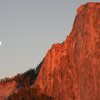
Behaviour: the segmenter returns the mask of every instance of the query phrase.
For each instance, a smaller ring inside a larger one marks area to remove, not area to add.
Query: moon
[[[0,45],[1,47],[2,43],[0,40]]]

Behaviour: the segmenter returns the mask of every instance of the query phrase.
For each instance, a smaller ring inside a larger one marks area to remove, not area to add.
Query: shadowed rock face
[[[75,20],[72,31],[70,34],[63,43],[59,44],[56,44],[52,45],[52,47],[48,52],[45,58],[43,63],[39,74],[34,85],[34,87],[36,87],[40,88],[42,92],[49,95],[53,97],[57,100],[100,100],[100,3],[88,3],[84,5],[83,5],[77,10],[77,14]]]

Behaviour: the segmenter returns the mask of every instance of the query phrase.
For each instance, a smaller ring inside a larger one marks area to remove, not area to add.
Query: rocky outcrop
[[[15,92],[16,90],[16,82],[14,81],[8,81],[10,82],[0,83],[0,100],[4,100],[8,98],[8,96]]]
[[[44,60],[38,76],[34,85],[33,86],[41,89],[42,92],[51,96],[57,100],[100,100],[100,3],[88,3],[84,5],[83,5],[77,10],[77,14],[74,22],[72,31],[70,34],[63,43],[59,44],[56,44],[52,45],[52,47],[48,52]]]

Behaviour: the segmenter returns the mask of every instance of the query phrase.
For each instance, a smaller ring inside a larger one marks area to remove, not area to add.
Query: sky
[[[48,50],[54,42],[55,43],[60,43],[64,41],[66,37],[71,31],[75,17],[77,9],[80,5],[84,4],[87,2],[94,2],[98,1],[99,3],[99,0],[0,0],[0,42],[1,40],[2,44],[0,47],[0,78],[8,77],[12,77],[12,76],[26,71],[31,68],[35,68],[42,60],[45,56]]]

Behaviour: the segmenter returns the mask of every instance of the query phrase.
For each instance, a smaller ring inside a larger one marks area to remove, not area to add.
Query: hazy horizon
[[[77,9],[79,6],[88,2],[99,2],[99,0],[86,0],[82,1],[69,0],[71,1],[63,0],[0,0],[0,42],[1,40],[2,44],[0,47],[0,78],[9,77],[10,77],[19,73],[25,72],[27,70],[31,68],[35,68],[42,60],[45,56],[48,50],[51,46],[52,44],[56,43],[60,43],[64,41],[67,35],[71,32],[76,13]]]

